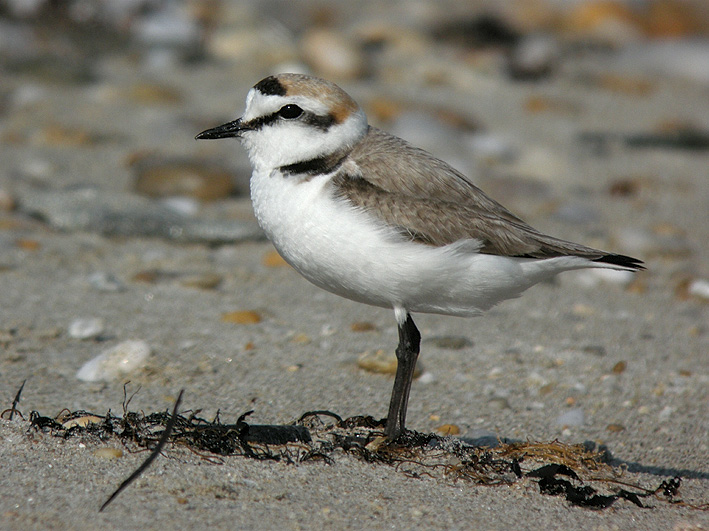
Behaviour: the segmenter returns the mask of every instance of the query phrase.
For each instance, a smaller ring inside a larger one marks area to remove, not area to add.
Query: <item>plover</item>
[[[410,312],[433,313],[467,317],[477,315],[503,300],[519,296],[527,288],[562,271],[586,268],[607,268],[630,271],[644,270],[640,260],[551,237],[534,229],[476,187],[470,179],[428,153],[369,125],[362,109],[344,90],[329,81],[301,74],[281,74],[263,79],[248,92],[245,111],[239,119],[197,134],[196,139],[238,138],[247,150],[253,171],[250,182],[251,197],[258,222],[283,258],[309,281],[328,291],[359,302],[393,309],[398,326],[397,368],[385,429],[386,439],[393,440],[404,430],[407,405],[421,338]]]

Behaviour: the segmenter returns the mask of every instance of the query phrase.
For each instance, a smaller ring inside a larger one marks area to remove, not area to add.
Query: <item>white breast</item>
[[[257,220],[283,258],[312,283],[326,290],[353,300],[383,307],[403,307],[409,311],[469,316],[478,314],[504,299],[515,297],[535,283],[562,270],[583,267],[588,261],[567,257],[539,260],[504,257],[477,253],[477,242],[468,240],[441,247],[430,246],[406,240],[399,233],[363,212],[333,197],[328,184],[330,176],[318,176],[305,180],[299,177],[255,172],[251,180],[251,195]]]
[[[390,307],[395,301],[392,293],[382,293],[382,284],[388,282],[383,261],[376,258],[392,247],[391,235],[387,238],[387,231],[362,214],[335,200],[328,189],[329,176],[317,176],[307,180],[274,172],[270,175],[255,172],[251,180],[251,195],[254,208],[259,223],[284,259],[310,281],[322,288],[342,296],[375,305]]]

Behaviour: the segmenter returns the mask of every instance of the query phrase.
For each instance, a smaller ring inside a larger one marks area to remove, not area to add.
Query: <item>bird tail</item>
[[[606,264],[610,267],[630,271],[635,271],[646,270],[641,260],[628,256],[617,254],[606,254],[602,256],[591,260],[593,262],[601,264]]]

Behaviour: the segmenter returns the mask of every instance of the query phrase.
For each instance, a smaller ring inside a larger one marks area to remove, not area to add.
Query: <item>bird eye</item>
[[[294,104],[289,104],[284,106],[278,111],[278,115],[283,118],[288,119],[294,119],[300,116],[304,111],[298,106]]]

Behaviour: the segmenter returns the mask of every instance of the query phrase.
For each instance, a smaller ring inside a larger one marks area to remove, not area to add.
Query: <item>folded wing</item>
[[[542,259],[560,256],[580,256],[589,260],[631,270],[642,269],[641,261],[627,256],[612,254],[575,243],[551,237],[536,230],[486,195],[463,175],[444,162],[392,135],[371,127],[368,134],[352,151],[352,164],[343,165],[333,181],[336,195],[398,229],[413,240],[428,245],[441,246],[468,239],[480,241],[480,253]]]

